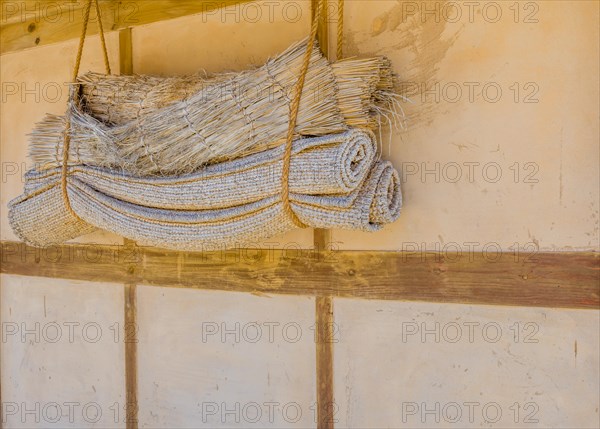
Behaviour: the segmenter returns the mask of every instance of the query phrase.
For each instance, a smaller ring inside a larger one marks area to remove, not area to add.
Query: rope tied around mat
[[[298,217],[292,208],[289,196],[289,179],[292,149],[293,138],[299,110],[301,98],[306,77],[310,63],[314,43],[317,37],[318,26],[324,6],[324,0],[319,0],[312,21],[310,35],[302,65],[301,72],[296,85],[296,92],[290,106],[289,122],[283,158],[281,196],[284,211],[297,227],[302,228],[308,227]]]
[[[80,37],[77,54],[72,76],[72,86],[70,90],[69,101],[75,103],[77,100],[79,91],[77,82],[82,56],[89,20],[92,2],[96,3],[95,4],[98,21],[101,42],[103,51],[106,73],[111,75],[111,72],[101,16],[98,0],[88,0],[85,8],[82,32]],[[80,217],[76,214],[71,205],[67,187],[68,171],[68,163],[70,144],[70,132],[71,124],[70,115],[66,115],[65,135],[63,145],[62,158],[61,181],[61,188],[63,199],[68,210],[74,217],[80,220]]]
[[[312,52],[317,35],[319,22],[324,11],[324,0],[319,0],[313,18],[310,35],[300,75],[297,83],[295,95],[290,107],[290,117],[285,149],[283,159],[282,182],[282,191],[281,195],[283,204],[284,211],[297,227],[304,228],[308,227],[298,217],[292,209],[289,197],[289,178],[293,138],[304,84],[310,63]],[[343,32],[344,10],[344,0],[338,0],[337,46],[337,60],[341,59],[343,55]]]

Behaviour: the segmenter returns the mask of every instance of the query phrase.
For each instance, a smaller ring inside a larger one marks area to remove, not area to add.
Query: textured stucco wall
[[[585,1],[473,2],[471,6],[452,2],[346,1],[346,55],[388,55],[412,103],[404,103],[408,130],[383,136],[384,155],[403,170],[405,206],[401,220],[377,234],[334,231],[336,246],[351,249],[442,249],[455,250],[538,246],[543,249],[598,249],[598,3]],[[338,427],[397,427],[403,424],[413,427],[494,427],[481,408],[496,402],[504,415],[495,427],[598,427],[598,312],[335,300],[335,417]],[[223,420],[234,427],[314,427],[314,301],[308,298],[251,296],[246,294],[138,288],[139,318],[135,328],[139,342],[140,427],[213,427]],[[1,275],[2,327],[39,329],[39,338],[18,332],[1,341],[2,400],[32,407],[71,401],[100,404],[105,418],[95,426],[124,426],[124,336],[115,341],[112,326],[123,323],[122,287],[115,286]],[[134,70],[139,73],[180,74],[198,71],[238,70],[261,63],[307,33],[309,18],[307,1],[296,2],[302,15],[284,15],[281,4],[270,17],[266,2],[258,2],[263,15],[258,23],[249,22],[251,10],[188,17],[134,28]],[[45,112],[62,113],[76,43],[72,41],[0,57],[1,81],[18,87],[3,85],[0,135],[3,176],[1,187],[1,238],[15,239],[6,219],[5,203],[23,190],[20,177],[26,158],[26,134]],[[78,327],[71,343],[65,323],[97,323],[104,331],[103,343],[91,342]],[[98,38],[89,38],[82,69],[102,70]],[[270,244],[312,246],[312,231],[306,230],[275,238]],[[12,419],[4,427],[49,427],[48,419],[35,423],[31,414],[26,421]],[[122,243],[121,237],[100,233],[80,239],[87,242]],[[92,426],[79,411],[71,424],[63,418],[58,426]],[[64,327],[60,343],[49,342],[53,322]],[[117,34],[108,34],[112,63],[117,65]],[[464,418],[452,424],[453,410],[449,403],[459,403]],[[467,402],[479,404],[473,421],[469,421]],[[270,401],[280,404],[272,422],[268,415]],[[263,416],[253,424],[253,403],[258,404]],[[49,93],[56,82],[63,87],[62,98]],[[261,328],[262,338],[255,342],[255,323]],[[291,403],[300,405],[301,415],[296,419]],[[441,410],[424,416],[424,407]],[[417,402],[416,415],[405,408]],[[463,175],[455,182],[456,164]],[[514,403],[520,411],[515,422]],[[498,166],[503,175],[495,181]],[[115,421],[115,402],[120,413]],[[538,423],[525,422],[528,415]]]
[[[598,249],[599,105],[598,93],[599,57],[598,3],[585,1],[489,2],[399,1],[360,1],[348,1],[346,9],[346,55],[385,55],[391,58],[411,103],[405,103],[408,131],[393,134],[388,152],[388,141],[384,138],[384,155],[403,169],[405,207],[400,220],[381,233],[369,235],[338,231],[333,235],[343,249],[404,249],[415,245],[430,249],[466,248],[466,241],[503,248],[533,245],[549,250],[560,249],[569,250]]]

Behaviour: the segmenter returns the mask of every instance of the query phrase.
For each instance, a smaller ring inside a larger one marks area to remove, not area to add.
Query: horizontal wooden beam
[[[567,253],[552,252],[523,255],[508,253],[487,254],[417,253],[373,251],[342,251],[328,252],[296,249],[236,249],[224,251],[180,252],[135,246],[63,245],[39,249],[16,242],[1,242],[1,273],[31,276],[170,287],[272,294],[327,296],[350,298],[477,304],[594,309],[600,308],[600,283],[599,254],[579,252]]]
[[[0,5],[0,54],[77,38],[80,36],[86,0],[62,0],[58,1],[22,0],[1,0]],[[199,13],[214,14],[222,8],[240,5],[252,0],[100,0],[101,13],[105,31],[107,32]],[[94,8],[92,8],[88,35],[98,34],[98,27]],[[243,17],[242,10],[234,12]]]

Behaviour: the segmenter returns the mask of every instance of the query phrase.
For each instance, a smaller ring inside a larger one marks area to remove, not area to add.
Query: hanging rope
[[[101,16],[101,12],[98,0],[94,0],[96,7],[96,12],[97,16],[100,35],[101,42],[103,50],[104,59],[106,74],[111,75],[111,70],[108,55],[103,27]]]
[[[81,61],[89,20],[92,1],[95,1],[97,17],[99,25],[101,42],[103,50],[105,66],[107,75],[111,73],[106,44],[102,23],[100,8],[97,0],[88,0],[85,7],[82,31],[79,42],[78,50],[72,75],[72,81],[73,85],[70,90],[69,101],[73,103],[77,102],[79,89],[76,83],[79,72]],[[70,115],[66,115],[66,121],[65,132],[62,155],[61,188],[63,199],[68,210],[75,218],[80,219],[71,206],[67,188],[68,168],[68,162],[70,143],[70,128],[71,126]]]
[[[344,0],[338,0],[338,11],[337,34],[337,62],[343,58],[343,41],[344,19]]]
[[[318,5],[315,11],[311,27],[311,31],[300,74],[296,87],[296,91],[290,107],[290,113],[288,130],[283,158],[282,181],[282,191],[281,195],[283,204],[284,212],[289,216],[296,226],[303,228],[307,227],[297,216],[293,210],[289,198],[289,179],[292,145],[297,118],[304,84],[310,62],[312,52],[317,35],[318,26],[324,4],[324,0],[319,0]]]

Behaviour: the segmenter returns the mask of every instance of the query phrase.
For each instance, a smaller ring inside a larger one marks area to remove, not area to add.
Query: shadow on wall
[[[431,88],[436,79],[440,64],[461,33],[465,20],[476,14],[478,10],[462,11],[464,7],[455,2],[437,1],[399,1],[392,7],[376,16],[372,21],[369,30],[357,31],[346,30],[346,49],[348,57],[363,55],[386,55],[393,59],[399,78],[399,92],[410,100],[411,104],[406,112],[408,120],[412,127],[431,124],[434,116],[433,111],[439,103],[415,103],[414,101]]]

